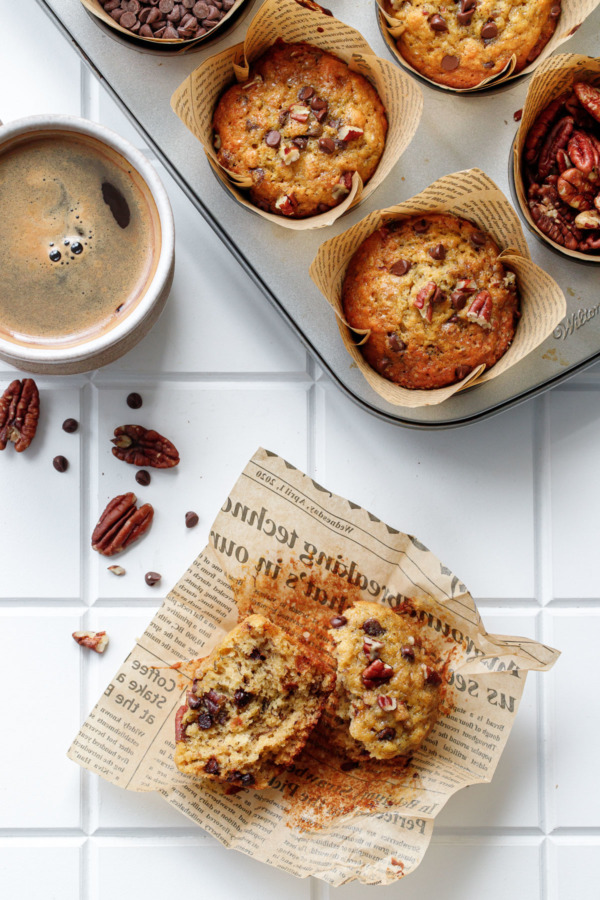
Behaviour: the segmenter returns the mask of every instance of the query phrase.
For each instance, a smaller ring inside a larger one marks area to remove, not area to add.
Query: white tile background
[[[600,543],[600,367],[500,417],[466,428],[431,434],[399,429],[370,417],[347,400],[320,372],[162,168],[157,166],[169,190],[177,227],[177,268],[171,300],[153,332],[125,358],[92,376],[38,378],[44,410],[35,444],[24,456],[6,452],[0,460],[0,895],[11,900],[160,900],[184,892],[188,897],[255,900],[389,897],[413,900],[597,900],[600,896],[600,793],[597,653],[600,645],[600,587],[597,562]],[[259,444],[273,449],[338,492],[357,501],[393,525],[416,534],[467,583],[480,604],[489,631],[535,636],[564,652],[551,674],[530,677],[516,724],[492,784],[470,788],[455,796],[441,815],[426,859],[416,874],[389,888],[344,887],[333,891],[313,880],[300,881],[222,848],[156,796],[125,793],[78,769],[64,754],[79,725],[173,581],[203,545],[213,516],[245,461]],[[140,138],[34,3],[0,0],[0,116],[5,120],[41,112],[76,113],[100,120],[144,148]],[[122,558],[128,576],[115,579],[89,547],[89,534],[108,497],[135,488],[158,509],[155,525],[143,543]],[[151,485],[141,490],[134,482],[134,471],[112,459],[108,440],[115,425],[126,420],[156,423],[178,445],[184,462],[176,472],[153,472]],[[105,657],[81,653],[69,634],[79,628],[106,628],[112,639]],[[145,406],[133,415],[124,404],[129,390],[142,392]],[[81,420],[79,433],[67,436],[59,427],[68,415]],[[161,586],[147,588],[142,575],[151,568],[164,574]],[[60,452],[70,459],[69,472],[57,474],[50,461]],[[189,508],[201,514],[198,528],[187,531],[182,519]],[[0,362],[0,388],[10,380],[14,370]]]

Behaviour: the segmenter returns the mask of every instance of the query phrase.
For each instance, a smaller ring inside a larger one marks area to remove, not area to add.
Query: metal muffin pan
[[[209,56],[243,40],[250,19],[263,0],[249,0],[237,25],[185,55],[139,53],[132,45],[109,38],[77,0],[37,0],[99,78],[196,207],[284,319],[289,323],[311,354],[350,398],[374,415],[392,423],[420,429],[448,428],[480,420],[528,399],[600,360],[600,334],[593,317],[598,304],[593,268],[564,258],[526,233],[533,260],[559,282],[567,299],[567,318],[543,344],[505,374],[483,385],[461,392],[440,405],[413,409],[390,405],[371,389],[345,350],[332,309],[313,284],[307,272],[321,242],[343,231],[372,211],[407,199],[444,174],[476,166],[487,172],[516,207],[510,188],[508,173],[512,143],[517,127],[513,114],[523,106],[530,78],[520,79],[503,88],[464,95],[442,92],[422,84],[425,111],[413,142],[380,187],[365,202],[329,227],[296,234],[244,211],[213,175],[201,146],[170,109],[170,96],[187,75]],[[391,58],[379,30],[376,4],[371,0],[331,0],[332,13],[361,32],[378,55]],[[560,51],[600,56],[600,6]]]

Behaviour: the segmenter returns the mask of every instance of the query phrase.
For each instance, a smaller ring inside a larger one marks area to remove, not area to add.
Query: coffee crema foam
[[[148,186],[131,164],[109,146],[93,138],[73,132],[56,131],[21,136],[0,149],[0,246],[2,250],[2,279],[0,285],[0,338],[28,346],[73,346],[110,330],[132,311],[146,291],[154,275],[160,253],[161,233],[158,211]]]

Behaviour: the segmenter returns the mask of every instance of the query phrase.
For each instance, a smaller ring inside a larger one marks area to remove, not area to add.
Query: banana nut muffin
[[[387,11],[403,24],[403,31],[397,39],[397,47],[403,58],[421,74],[432,81],[457,89],[471,88],[500,73],[515,55],[516,61],[515,73],[520,72],[538,56],[554,32],[561,11],[560,0],[388,0]]]
[[[360,348],[367,362],[385,378],[409,389],[435,389],[460,381],[478,365],[493,366],[511,345],[519,315],[515,276],[498,261],[499,250],[493,239],[467,220],[448,214],[428,214],[388,223],[367,238],[352,257],[344,279],[342,297],[346,320],[352,328],[370,330],[369,337]]]
[[[305,43],[289,44],[279,40],[253,64],[247,82],[230,87],[220,99],[213,117],[214,139],[219,162],[229,171],[252,178],[250,197],[255,204],[265,211],[293,218],[303,218],[324,212],[340,203],[348,194],[352,185],[352,174],[357,171],[365,183],[372,177],[383,152],[387,129],[386,112],[375,90],[363,76],[350,70],[344,62],[327,52]]]
[[[342,704],[342,716],[349,716],[349,734],[375,759],[387,759],[409,755],[421,745],[441,714],[442,680],[431,652],[423,646],[416,619],[393,611],[376,603],[360,601],[335,620],[330,632],[335,643],[335,655],[338,667],[338,693],[346,694],[350,704]],[[349,746],[348,756],[357,756]]]
[[[206,658],[200,661],[185,706],[180,707],[176,717],[176,765],[183,773],[241,786],[263,788],[279,768],[289,764],[302,749],[335,683],[335,674],[308,648],[298,643],[277,626],[261,615],[251,615],[236,626]]]

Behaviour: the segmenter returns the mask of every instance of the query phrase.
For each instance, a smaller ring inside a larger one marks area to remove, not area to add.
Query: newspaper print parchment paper
[[[513,724],[528,671],[550,669],[559,653],[530,639],[487,634],[473,600],[463,583],[416,538],[402,533],[350,501],[333,494],[272,452],[260,448],[244,469],[213,524],[210,541],[172,590],[105,690],[68,751],[72,761],[127,790],[155,791],[225,845],[300,877],[313,875],[335,886],[354,880],[372,884],[387,884],[416,869],[431,839],[434,819],[451,795],[463,786],[490,781]],[[452,711],[441,719],[407,768],[395,766],[393,761],[341,772],[336,757],[311,742],[288,770],[273,777],[268,790],[227,795],[220,785],[198,782],[178,772],[173,763],[175,713],[185,697],[185,661],[205,655],[235,624],[239,615],[231,583],[254,584],[256,609],[272,610],[275,622],[283,617],[301,629],[312,623],[307,640],[318,641],[318,622],[343,608],[351,595],[395,607],[410,597],[419,615],[424,635],[445,651],[451,661],[446,670]],[[326,815],[319,828],[314,825],[323,810]],[[325,796],[331,801],[321,809],[319,801]]]

